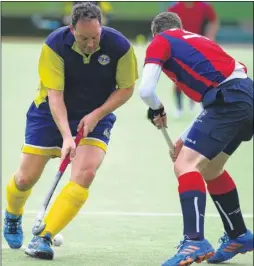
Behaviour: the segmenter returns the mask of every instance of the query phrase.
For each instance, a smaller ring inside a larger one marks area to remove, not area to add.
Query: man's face
[[[94,19],[90,20],[81,20],[77,23],[75,28],[74,29],[71,25],[71,30],[74,36],[78,46],[83,53],[86,54],[90,54],[96,51],[96,50],[99,46],[101,33],[101,26],[98,20],[97,19]]]

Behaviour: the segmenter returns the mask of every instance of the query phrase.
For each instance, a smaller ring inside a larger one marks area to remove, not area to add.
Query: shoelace
[[[8,233],[12,234],[16,234],[18,230],[21,223],[19,220],[15,219],[11,219],[5,218],[5,222],[7,227]]]
[[[52,245],[52,240],[50,238],[46,237],[42,237],[36,236],[33,240],[32,242],[37,243],[43,242],[48,245],[50,245],[48,246]]]
[[[178,252],[181,250],[186,243],[188,239],[187,235],[186,237],[185,235],[184,238],[181,242],[180,240],[180,244],[176,247],[178,250]]]
[[[225,243],[230,240],[228,235],[226,234],[228,233],[224,233],[224,235],[219,239],[219,243]]]
[[[42,237],[42,239],[46,244],[51,245],[52,245],[52,241],[49,237],[45,236],[46,237]]]

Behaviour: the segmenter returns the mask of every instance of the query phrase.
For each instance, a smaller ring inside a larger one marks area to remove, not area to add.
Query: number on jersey
[[[209,39],[205,37],[198,34],[193,33],[185,30],[182,31],[186,34],[184,35],[183,36],[184,39],[197,38],[204,38],[208,40],[209,40]]]

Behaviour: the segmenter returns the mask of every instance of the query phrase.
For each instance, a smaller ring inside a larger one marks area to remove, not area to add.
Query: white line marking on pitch
[[[97,216],[124,216],[143,217],[181,217],[182,215],[182,213],[177,213],[171,212],[173,213],[159,212],[130,212],[112,211],[83,211],[79,212],[80,215]],[[220,217],[218,214],[214,213],[208,213],[204,216],[209,217],[219,218]],[[30,210],[25,211],[24,215],[28,214],[29,215],[36,215],[37,213],[36,211]],[[249,218],[253,219],[253,214],[247,213],[242,215],[245,218]],[[4,213],[4,211],[1,212]]]

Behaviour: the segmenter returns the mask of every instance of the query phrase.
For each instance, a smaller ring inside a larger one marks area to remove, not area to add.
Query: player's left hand
[[[159,129],[161,129],[163,127],[167,127],[167,117],[164,108],[165,107],[161,105],[159,109],[155,110],[149,108],[147,112],[147,118]]]
[[[85,116],[81,119],[77,129],[78,132],[83,126],[84,133],[83,136],[86,137],[87,137],[88,134],[92,132],[97,125],[99,121],[99,118],[96,112],[92,112]]]

